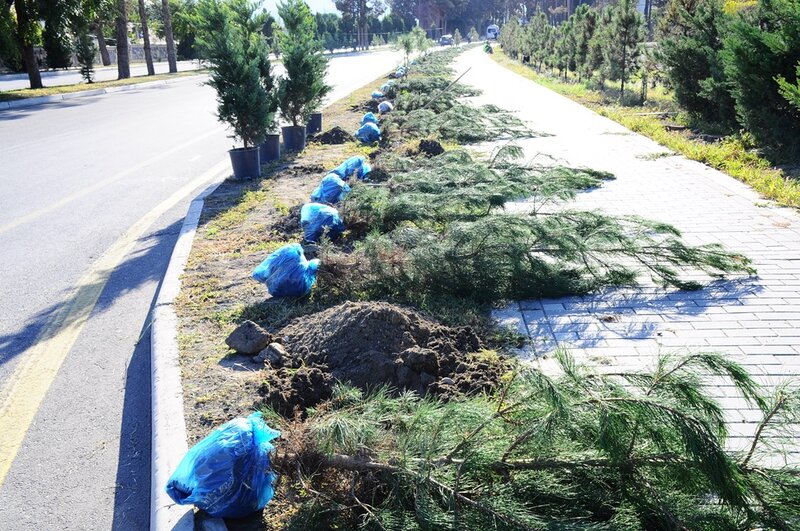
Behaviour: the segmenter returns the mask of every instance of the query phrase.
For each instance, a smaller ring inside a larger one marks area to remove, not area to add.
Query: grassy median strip
[[[716,142],[707,142],[698,138],[693,138],[687,130],[669,131],[659,117],[659,113],[674,113],[677,108],[665,92],[659,91],[651,98],[647,107],[628,107],[613,103],[601,91],[593,90],[582,84],[567,82],[537,73],[531,68],[508,57],[499,49],[491,56],[496,62],[514,72],[575,101],[617,122],[631,130],[644,135],[690,159],[709,165],[749,185],[765,197],[787,206],[800,207],[800,182],[789,176],[782,170],[771,165],[769,161],[751,150],[738,137],[725,137]]]
[[[20,89],[5,91],[0,91],[0,102],[6,102],[38,97],[74,93],[89,90],[94,90],[120,86],[135,85],[149,82],[167,80],[193,76],[207,73],[206,69],[194,70],[168,74],[160,74],[152,76],[139,76],[126,79],[94,82],[90,84],[85,83],[47,87],[39,89]]]

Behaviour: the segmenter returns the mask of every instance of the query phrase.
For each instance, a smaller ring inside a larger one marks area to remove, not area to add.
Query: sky
[[[331,13],[337,12],[333,0],[306,0],[312,12]],[[265,0],[263,3],[266,8],[275,16],[277,16],[277,8],[278,0]]]

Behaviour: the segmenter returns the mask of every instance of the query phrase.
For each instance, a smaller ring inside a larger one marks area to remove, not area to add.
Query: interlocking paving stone
[[[729,353],[751,370],[769,388],[797,376],[800,365],[800,216],[796,211],[774,205],[740,182],[704,165],[678,155],[648,159],[647,155],[666,151],[664,147],[503,68],[488,59],[477,59],[461,58],[473,67],[463,81],[484,91],[477,103],[492,103],[513,111],[534,129],[553,135],[518,141],[530,159],[540,153],[567,164],[614,172],[616,179],[591,192],[579,194],[575,208],[600,209],[612,214],[638,215],[675,225],[691,244],[720,243],[751,258],[758,276],[710,281],[704,290],[693,292],[666,290],[650,285],[635,289],[606,290],[598,295],[519,302],[529,332],[533,335],[546,331],[534,350],[539,356],[559,341],[582,361],[598,362],[605,372],[646,365],[663,352],[705,350]],[[709,391],[727,398],[725,410],[737,419],[730,432],[737,437],[752,435],[758,418],[757,411],[736,406],[734,389],[719,385]],[[525,211],[525,203],[514,203],[508,210]],[[711,280],[701,275],[690,275],[693,279]]]

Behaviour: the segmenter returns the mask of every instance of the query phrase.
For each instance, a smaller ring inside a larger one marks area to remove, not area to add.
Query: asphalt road
[[[168,85],[0,113],[0,391],[0,412],[14,393],[8,388],[38,349],[51,354],[42,330],[52,330],[54,317],[79,303],[73,287],[100,263],[113,243],[129,238],[133,249],[113,268],[93,310],[47,389],[48,375],[43,371],[29,387],[45,385],[46,393],[0,488],[0,530],[148,529],[150,453],[150,364],[148,315],[189,202],[205,186],[200,184],[163,214],[139,237],[130,237],[130,229],[157,206],[201,175],[212,180],[211,167],[223,168],[232,142],[214,116],[214,93],[195,78]],[[397,52],[384,51],[332,58],[328,80],[335,88],[328,100],[336,100],[393,68],[401,58]],[[15,454],[0,446],[0,461]]]
[[[68,69],[70,70],[41,71],[42,80],[45,87],[83,83],[83,79],[77,69]],[[30,87],[27,74],[22,74],[10,74],[0,75],[0,91],[15,90]],[[117,66],[96,67],[94,81],[105,81],[116,80],[118,76]],[[177,66],[179,71],[197,70],[200,66],[198,61],[178,61]],[[131,68],[131,77],[147,75],[146,63],[132,63]],[[169,73],[167,62],[158,62],[154,64],[155,74]]]

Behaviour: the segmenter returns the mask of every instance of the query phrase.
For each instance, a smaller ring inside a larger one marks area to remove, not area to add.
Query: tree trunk
[[[25,33],[34,21],[32,21],[26,4],[26,0],[15,0],[15,8],[17,19],[17,42],[25,65],[29,80],[30,88],[34,89],[43,87],[42,81],[35,55],[33,44]]]
[[[149,32],[147,24],[147,18],[144,0],[138,0],[138,4],[143,36],[143,47],[147,66],[148,76],[156,75],[155,73],[152,56]]]
[[[102,22],[98,20],[96,23],[95,34],[97,39],[100,52],[101,59],[103,66],[107,66],[111,65],[110,57],[106,43],[103,33],[102,26],[103,26]]]
[[[117,0],[117,9],[115,25],[116,26],[117,52],[118,79],[126,79],[131,77],[130,70],[130,61],[127,26],[128,22],[127,11],[127,0]]]
[[[171,20],[171,15],[168,0],[162,0],[162,9],[164,29],[165,36],[167,47],[167,55],[169,66],[169,73],[177,73],[177,64],[175,44],[173,36],[173,32]]]

